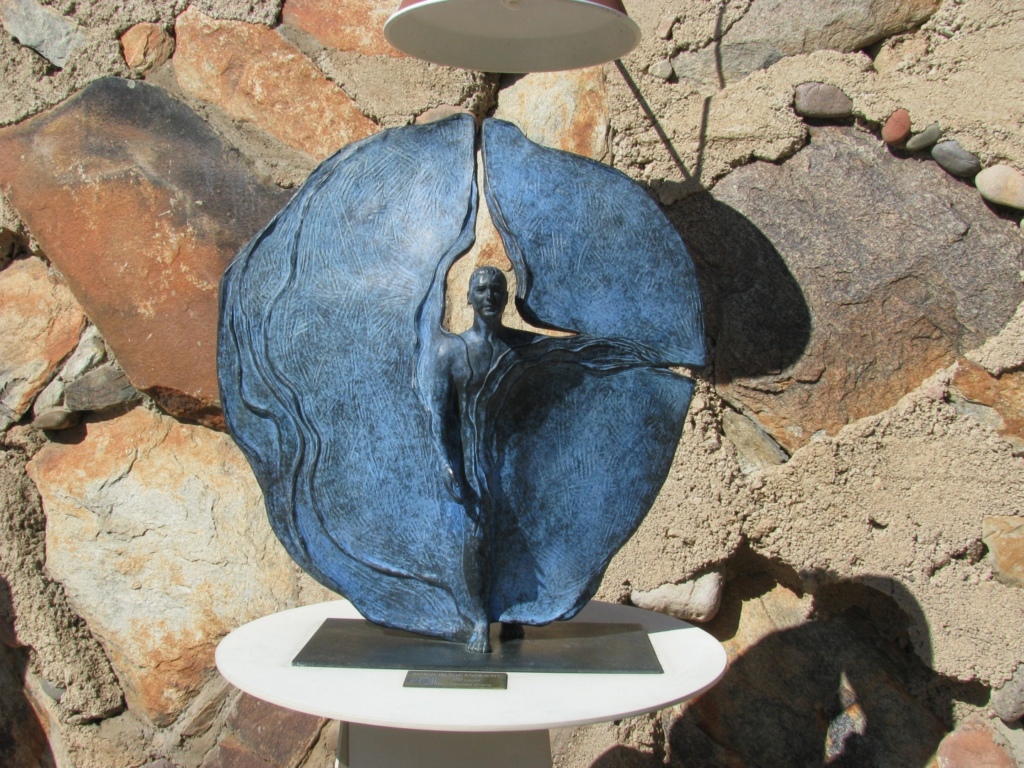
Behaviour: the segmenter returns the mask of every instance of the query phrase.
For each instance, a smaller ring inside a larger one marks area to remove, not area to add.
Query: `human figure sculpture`
[[[505,633],[573,617],[594,594],[610,560],[640,524],[669,471],[695,385],[670,366],[704,364],[704,340],[695,270],[678,233],[642,187],[601,163],[536,145],[511,124],[488,119],[480,130],[468,114],[430,123],[387,130],[340,150],[317,168],[284,209],[235,257],[221,283],[218,365],[226,422],[260,482],[271,526],[287,551],[312,578],[349,598],[366,618],[378,624],[459,642],[486,652],[488,623],[500,622]],[[446,274],[473,242],[481,188],[516,275],[516,308],[531,325],[570,333],[560,337],[517,331],[501,324],[509,289],[499,270],[480,269],[469,282],[474,327],[458,336],[443,329]],[[477,181],[477,149],[483,159],[483,182]]]
[[[466,516],[463,549],[463,562],[469,602],[473,607],[473,631],[466,646],[476,652],[490,652],[489,621],[486,610],[488,520],[492,507],[485,490],[480,487],[473,449],[471,403],[478,397],[487,375],[496,368],[500,359],[537,340],[540,335],[506,327],[501,321],[508,301],[507,279],[500,270],[492,266],[477,268],[470,278],[467,299],[474,312],[473,326],[462,334],[446,336],[438,346],[435,385],[431,394],[431,428],[444,462],[442,481],[450,497],[465,509]],[[522,625],[512,622],[502,623],[501,639],[508,640],[523,636]]]

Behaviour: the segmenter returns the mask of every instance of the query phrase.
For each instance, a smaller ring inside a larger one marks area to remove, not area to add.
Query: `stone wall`
[[[332,725],[242,696],[216,675],[212,650],[228,630],[268,612],[331,597],[292,565],[268,527],[256,482],[223,428],[214,369],[217,281],[226,264],[320,161],[344,144],[382,129],[465,111],[513,120],[535,141],[600,159],[645,184],[689,244],[700,276],[712,364],[697,372],[698,390],[668,480],[647,520],[611,565],[598,596],[702,621],[728,648],[732,669],[721,684],[696,702],[647,716],[553,734],[556,764],[564,768],[675,765],[1024,765],[1024,283],[1024,10],[1016,0],[651,0],[629,4],[645,39],[623,62],[575,72],[505,77],[429,66],[390,49],[380,32],[393,0],[82,0],[0,0],[0,430],[0,764],[93,767],[331,766]],[[488,216],[480,216],[477,242],[450,274],[449,328],[469,325],[461,287],[477,263],[511,270]]]

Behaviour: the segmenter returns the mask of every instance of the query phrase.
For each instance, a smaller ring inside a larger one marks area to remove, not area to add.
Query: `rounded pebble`
[[[916,151],[923,150],[931,147],[937,142],[941,135],[941,129],[938,123],[933,123],[924,130],[911,138],[907,141],[906,146],[907,150]]]
[[[990,699],[990,706],[996,715],[1005,722],[1011,723],[1024,718],[1024,664],[1019,664],[1011,679],[993,692]]]
[[[884,142],[890,145],[900,145],[904,143],[910,135],[911,129],[911,120],[909,112],[905,109],[899,108],[892,113],[886,121],[882,129],[881,135]]]
[[[648,73],[653,76],[665,80],[667,80],[673,76],[673,68],[671,62],[667,59],[656,62],[648,67]]]
[[[1007,165],[1000,164],[982,170],[975,178],[975,184],[981,196],[990,202],[1019,209],[1024,209],[1024,174]]]
[[[804,117],[820,119],[840,119],[852,116],[853,102],[842,90],[833,85],[817,82],[809,82],[797,85],[794,95],[794,107],[797,113]]]
[[[956,140],[947,140],[939,143],[932,147],[931,156],[944,170],[953,175],[960,177],[974,177],[981,169],[981,164],[978,157],[962,148]]]

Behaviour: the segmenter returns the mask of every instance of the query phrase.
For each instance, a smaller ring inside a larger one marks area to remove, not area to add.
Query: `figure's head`
[[[468,301],[474,307],[474,312],[486,322],[491,323],[500,321],[508,299],[508,290],[507,281],[503,273],[494,266],[485,266],[474,270],[469,282]]]

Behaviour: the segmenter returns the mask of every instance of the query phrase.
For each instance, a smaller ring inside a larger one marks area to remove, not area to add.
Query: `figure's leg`
[[[484,586],[486,582],[484,554],[484,533],[478,521],[467,515],[465,526],[463,554],[463,569],[473,617],[474,626],[467,645],[468,650],[476,652],[487,653],[491,652],[489,637],[489,623],[485,606]]]
[[[490,653],[492,650],[489,638],[489,625],[486,621],[482,623],[475,625],[472,633],[467,643],[467,648],[469,651],[483,653]]]

